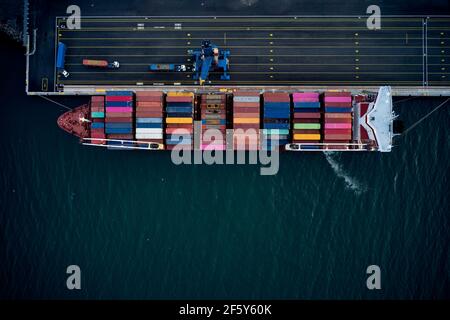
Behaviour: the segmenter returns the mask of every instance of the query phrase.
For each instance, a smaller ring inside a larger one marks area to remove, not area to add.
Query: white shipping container
[[[161,128],[136,128],[136,133],[150,133],[148,134],[155,133],[162,133],[163,131],[163,129]]]
[[[258,102],[260,101],[260,97],[259,96],[255,97],[249,96],[235,96],[233,99],[234,102]]]
[[[136,133],[136,139],[163,139],[163,134],[150,134],[140,133]]]

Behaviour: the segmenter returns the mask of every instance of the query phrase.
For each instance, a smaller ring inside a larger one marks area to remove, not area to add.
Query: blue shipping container
[[[136,118],[136,122],[139,123],[162,123],[162,118]]]
[[[106,95],[109,96],[133,96],[133,92],[131,91],[106,91]]]
[[[106,123],[106,128],[132,128],[132,124],[131,123],[127,123],[123,122],[122,123],[116,122],[112,123]]]
[[[192,113],[192,106],[190,107],[175,107],[169,106],[166,108],[166,112],[169,113]]]
[[[294,104],[294,108],[320,108],[320,102],[295,102]]]
[[[106,134],[128,134],[132,133],[132,129],[130,128],[106,128],[105,131]]]
[[[264,123],[264,128],[267,129],[288,129],[290,128],[290,124],[288,123]]]
[[[131,107],[133,105],[133,101],[107,101],[105,105],[107,106],[105,107]]]
[[[104,128],[104,123],[102,122],[95,122],[91,123],[91,128],[94,129],[99,129]]]
[[[290,103],[288,102],[265,102],[264,105],[264,107],[269,107],[278,108],[290,108]]]
[[[64,43],[60,42],[59,41],[57,51],[57,55],[56,68],[59,69],[64,69],[65,63],[66,46]]]
[[[167,107],[188,107],[192,108],[193,106],[193,104],[189,102],[167,102]]]
[[[326,107],[325,110],[326,112],[335,113],[350,113],[352,112],[352,108],[348,108],[334,107]]]
[[[317,113],[318,111],[318,109],[316,108],[294,108],[294,112],[297,113],[303,113],[301,112],[310,113]]]

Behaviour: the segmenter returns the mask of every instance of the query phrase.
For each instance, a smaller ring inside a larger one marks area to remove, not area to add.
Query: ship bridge
[[[363,116],[363,120],[360,124],[367,132],[371,140],[376,141],[379,151],[384,152],[390,152],[392,147],[393,129],[393,121],[395,117],[393,110],[392,96],[390,87],[381,87],[379,90],[376,101],[370,104],[367,113]]]

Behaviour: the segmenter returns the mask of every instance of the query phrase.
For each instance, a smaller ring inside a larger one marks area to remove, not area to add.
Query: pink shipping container
[[[310,92],[305,92],[303,93],[293,93],[293,101],[296,102],[315,102],[319,100],[319,95],[318,93]],[[312,99],[310,100],[304,100],[306,99]]]
[[[127,112],[131,113],[133,110],[133,108],[131,107],[106,107],[106,112],[109,113],[126,112]]]
[[[352,125],[349,123],[325,123],[325,129],[351,129]]]

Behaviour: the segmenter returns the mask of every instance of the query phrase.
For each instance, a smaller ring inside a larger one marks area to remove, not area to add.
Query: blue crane
[[[216,44],[212,44],[210,40],[204,40],[200,49],[191,50],[190,53],[192,54],[194,61],[194,70],[193,80],[199,80],[200,85],[202,85],[208,77],[209,72],[216,71],[222,72],[220,79],[223,80],[230,80],[230,77],[228,73],[229,67],[229,62],[228,57],[230,54],[230,50],[222,50],[218,48]]]

